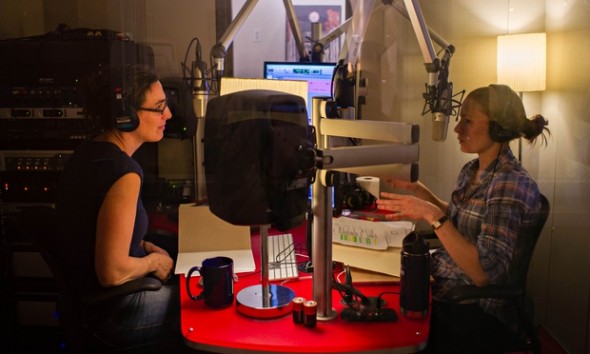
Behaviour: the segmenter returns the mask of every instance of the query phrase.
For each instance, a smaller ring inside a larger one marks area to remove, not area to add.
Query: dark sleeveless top
[[[118,179],[129,173],[137,173],[143,182],[143,171],[139,164],[114,144],[107,142],[88,141],[81,144],[70,158],[62,174],[58,191],[57,204],[58,218],[60,230],[58,243],[63,251],[61,262],[72,272],[67,276],[72,280],[71,284],[79,295],[93,292],[100,288],[95,269],[95,248],[97,219],[100,208],[107,192]],[[129,247],[129,256],[140,257],[145,256],[145,252],[141,246],[141,242],[147,230],[148,224],[148,218],[140,197],[137,202],[137,209],[132,241]]]

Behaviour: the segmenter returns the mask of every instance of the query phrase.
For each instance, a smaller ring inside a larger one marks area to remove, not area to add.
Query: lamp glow
[[[497,77],[498,83],[507,85],[517,92],[541,91],[546,89],[546,33],[527,33],[525,34],[516,34],[502,35],[497,37]]]

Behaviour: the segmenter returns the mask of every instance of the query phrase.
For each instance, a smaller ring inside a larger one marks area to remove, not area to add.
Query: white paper
[[[378,221],[379,222],[355,219],[342,216],[338,218],[333,218],[332,233],[332,241],[338,243],[350,246],[379,250],[385,250],[390,247],[394,247],[401,248],[404,237],[413,230],[414,226],[413,222],[405,221],[386,222]]]

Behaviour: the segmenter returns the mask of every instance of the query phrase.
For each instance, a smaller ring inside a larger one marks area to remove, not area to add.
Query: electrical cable
[[[197,37],[193,37],[195,38],[192,38],[185,52],[185,56],[183,62],[180,63],[183,74],[183,80],[185,80],[191,89],[191,91],[194,86],[194,71],[192,66],[192,64],[190,68],[187,66],[187,62],[189,53],[192,46],[195,42],[200,43],[199,39]],[[188,72],[188,78],[187,75],[187,70]]]
[[[195,89],[195,84],[197,77],[195,70],[198,68],[201,71],[199,79],[204,82],[199,86],[203,86],[208,87],[207,82],[211,80],[208,78],[210,73],[207,68],[207,64],[203,61],[202,56],[202,48],[201,43],[197,36],[192,38],[187,47],[185,53],[184,60],[180,63],[182,72],[182,77],[192,91]],[[189,66],[188,62],[189,54],[193,45],[195,45],[194,60]],[[216,91],[212,92],[216,94]]]

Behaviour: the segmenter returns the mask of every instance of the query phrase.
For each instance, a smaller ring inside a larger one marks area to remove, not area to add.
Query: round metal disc
[[[268,290],[268,296],[265,300],[263,286],[260,284],[241,289],[236,296],[237,310],[241,313],[248,316],[256,318],[274,318],[289,314],[292,309],[292,301],[295,296],[294,290],[284,286],[274,284],[270,284]]]

